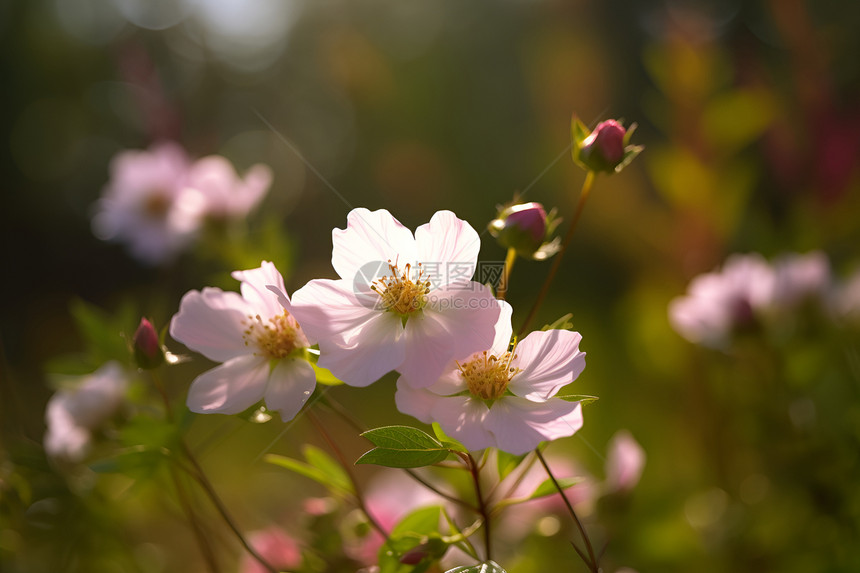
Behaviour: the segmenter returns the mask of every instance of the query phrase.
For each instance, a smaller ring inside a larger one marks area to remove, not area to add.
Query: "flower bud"
[[[158,335],[154,327],[150,321],[143,317],[134,335],[132,342],[133,350],[136,363],[141,369],[154,369],[161,365],[165,359],[164,352],[161,347]]]
[[[574,161],[588,171],[613,173],[620,171],[642,150],[642,146],[634,146],[628,145],[629,139],[635,128],[635,124],[629,129],[625,129],[617,120],[608,120],[601,122],[591,133],[575,116],[572,125],[572,132],[573,146],[572,153]]]
[[[532,252],[538,248],[543,241],[546,234],[546,212],[542,205],[534,202],[509,206],[498,214],[498,218],[491,222],[490,230],[503,246],[521,251]]]

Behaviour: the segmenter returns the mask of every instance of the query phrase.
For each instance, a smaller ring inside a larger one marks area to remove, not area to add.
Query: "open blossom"
[[[585,353],[579,350],[580,334],[565,330],[534,331],[509,350],[512,333],[510,304],[502,303],[502,312],[497,323],[495,340],[487,348],[462,359],[449,362],[442,376],[433,384],[425,388],[416,387],[405,372],[398,381],[395,398],[398,409],[426,423],[438,422],[446,433],[460,441],[471,450],[493,446],[517,456],[537,447],[540,442],[573,435],[583,424],[581,404],[556,397],[558,390],[575,380],[585,367]]]
[[[47,429],[44,439],[45,450],[50,456],[77,462],[85,457],[89,448],[93,432],[117,412],[122,404],[125,391],[128,383],[126,375],[118,363],[113,361],[105,364],[92,374],[82,377],[74,387],[59,390],[50,399],[47,405],[45,418]]]
[[[257,206],[264,197],[272,182],[271,169],[263,164],[257,164],[251,167],[243,178],[239,177],[233,165],[223,157],[215,155],[199,159],[191,167],[188,174],[188,186],[199,192],[203,197],[206,216],[214,218],[244,218]]]
[[[730,340],[733,333],[754,325],[758,316],[770,305],[773,295],[774,271],[760,254],[745,255],[734,255],[728,258],[721,271],[699,275],[692,280],[685,296],[674,299],[669,306],[669,319],[675,330],[689,341],[713,348],[724,348]]]
[[[359,207],[348,214],[347,229],[334,229],[332,264],[340,280],[315,279],[294,293],[292,311],[311,340],[317,341],[321,352],[319,365],[328,369],[346,383],[355,386],[367,386],[392,370],[401,371],[415,386],[427,386],[437,379],[448,362],[489,346],[493,339],[494,325],[499,315],[499,305],[487,287],[470,280],[476,266],[480,242],[477,231],[449,211],[438,211],[428,224],[418,227],[414,235],[386,210],[370,211]]]
[[[97,212],[92,223],[94,234],[104,240],[112,240],[126,243],[132,255],[144,263],[155,265],[169,261],[190,245],[199,227],[205,204],[201,194],[186,185],[190,161],[183,149],[175,143],[163,142],[154,145],[147,151],[133,150],[123,151],[114,157],[110,165],[110,178],[97,205]]]
[[[222,364],[200,375],[192,382],[187,399],[188,406],[193,412],[236,414],[264,399],[268,409],[278,411],[284,421],[292,419],[306,402],[315,387],[315,372],[301,352],[309,345],[307,339],[290,311],[290,302],[285,293],[283,278],[272,263],[263,261],[259,269],[232,272],[232,276],[241,282],[241,294],[210,287],[186,293],[181,300],[179,312],[171,320],[170,334],[175,339],[212,360]],[[275,285],[282,293],[280,298],[268,289],[268,285]]]

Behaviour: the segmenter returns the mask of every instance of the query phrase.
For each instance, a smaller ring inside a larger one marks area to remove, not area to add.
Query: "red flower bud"
[[[636,125],[627,130],[617,120],[607,120],[602,122],[590,133],[578,119],[574,118],[572,128],[573,148],[572,152],[574,161],[589,171],[613,173],[619,171],[637,155],[642,150],[641,146],[628,145],[628,141]]]
[[[135,360],[138,366],[143,369],[153,369],[161,365],[164,361],[164,353],[160,344],[158,335],[154,327],[150,321],[143,317],[133,337],[132,343]]]
[[[498,216],[488,225],[491,233],[503,247],[514,250],[521,256],[541,260],[555,253],[554,243],[547,243],[547,237],[552,234],[559,221],[552,212],[549,216],[540,203],[531,202],[522,204],[515,204],[500,210]]]

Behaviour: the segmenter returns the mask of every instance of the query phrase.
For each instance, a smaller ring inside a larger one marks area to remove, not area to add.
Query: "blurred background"
[[[129,361],[122,351],[142,315],[164,329],[186,290],[212,286],[237,289],[228,272],[274,261],[292,293],[312,278],[331,277],[331,229],[344,226],[349,207],[386,208],[413,230],[440,209],[451,209],[480,231],[517,191],[570,219],[585,174],[569,158],[571,115],[591,126],[608,117],[639,124],[632,140],[646,149],[622,174],[599,177],[555,284],[533,327],[570,313],[589,363],[572,392],[601,397],[585,409],[585,427],[575,436],[552,445],[549,451],[602,480],[608,441],[619,429],[627,429],[646,451],[646,468],[634,490],[595,501],[582,510],[604,552],[605,571],[791,572],[860,571],[860,374],[856,331],[810,320],[778,340],[748,340],[741,351],[715,351],[687,342],[671,328],[666,309],[696,275],[717,269],[731,253],[825,252],[835,278],[846,279],[860,266],[860,3],[842,0],[654,1],[601,0],[410,1],[264,0],[33,0],[0,6],[4,154],[0,230],[2,250],[0,424],[0,570],[17,572],[202,570],[193,540],[162,480],[132,473],[105,474],[51,462],[42,449],[46,403],[63,376],[92,372],[108,357]],[[244,220],[213,231],[174,261],[156,266],[139,263],[119,244],[97,240],[90,225],[115,153],[175,140],[193,157],[223,154],[241,173],[257,162],[272,167],[273,184],[261,207]],[[299,490],[323,496],[322,488],[259,461],[269,451],[296,456],[305,440],[325,446],[304,418],[289,426],[215,415],[187,417],[186,436],[241,525],[251,531],[275,523],[302,539]],[[559,532],[535,534],[508,555],[508,571],[585,570],[567,541],[573,530],[564,522]],[[393,376],[363,390],[339,387],[329,391],[368,426],[415,422],[393,408]],[[547,263],[519,261],[507,296],[522,321],[548,269]],[[167,372],[168,392],[179,409],[190,379],[211,364],[196,358]],[[209,508],[205,509],[226,570],[236,570],[239,546]],[[333,418],[327,422],[354,458],[367,447],[353,429]],[[134,409],[145,413],[157,405],[141,375]],[[502,261],[506,252],[484,233],[481,260]],[[372,481],[374,468],[361,467],[358,478]],[[173,352],[188,353],[180,343],[166,340]]]

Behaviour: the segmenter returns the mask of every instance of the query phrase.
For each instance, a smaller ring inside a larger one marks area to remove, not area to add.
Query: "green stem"
[[[479,512],[484,522],[484,534],[486,553],[486,561],[492,560],[491,532],[491,520],[486,501],[483,495],[480,480],[478,465],[470,453],[458,454],[467,464],[474,484]]]
[[[518,333],[519,337],[526,331],[531,321],[534,317],[548,293],[549,288],[557,272],[567,248],[571,241],[594,182],[596,172],[588,171],[581,190],[580,196],[575,209],[568,232],[564,238],[560,251],[554,257],[553,263],[542,287],[535,301]]]
[[[555,477],[540,450],[535,450],[538,458],[555,487],[558,491],[566,506],[570,515],[575,523],[586,546],[587,557],[583,552],[572,540],[571,543],[577,552],[592,572],[593,573],[600,573],[599,565],[595,555],[591,541],[583,525],[566,495],[563,489]]]
[[[505,300],[508,288],[511,272],[517,255],[515,249],[509,247],[507,253],[502,275],[497,293],[497,298],[500,300]]]
[[[191,464],[194,471],[189,473],[201,486],[225,522],[232,531],[246,551],[270,573],[280,573],[277,569],[270,564],[257,552],[246,539],[215,490],[204,471],[184,439],[180,436],[178,440],[183,453]],[[164,402],[166,419],[172,423],[174,418],[168,395],[157,370],[151,370],[151,375],[155,385]],[[178,491],[185,491],[181,487]],[[198,523],[194,530],[197,531]]]
[[[353,487],[356,500],[360,510],[364,513],[370,525],[380,533],[387,543],[389,537],[388,533],[368,510],[364,497],[349,464],[342,453],[326,430],[321,422],[309,408],[306,412],[309,419],[326,442],[337,458]]]

